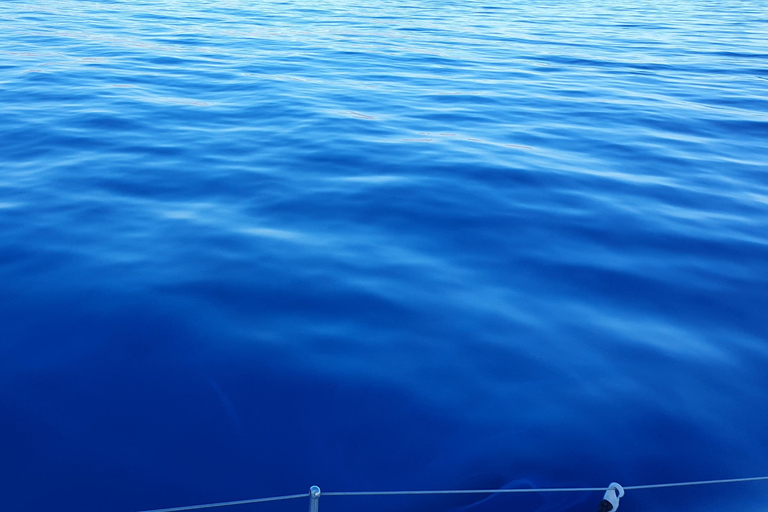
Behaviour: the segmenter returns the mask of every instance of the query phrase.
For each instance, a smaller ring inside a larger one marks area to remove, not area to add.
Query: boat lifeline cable
[[[212,508],[303,498],[310,498],[310,505],[312,512],[318,512],[320,494],[327,496],[381,496],[404,495],[437,495],[460,494],[533,493],[564,492],[583,492],[606,491],[598,512],[614,512],[618,507],[620,498],[624,496],[626,490],[643,490],[676,487],[762,481],[768,481],[768,476],[754,477],[656,484],[628,486],[622,486],[614,482],[607,487],[573,488],[511,489],[461,490],[422,490],[400,491],[341,491],[321,493],[320,487],[311,486],[309,493],[305,493],[271,497],[177,507],[145,510],[140,512],[179,512]]]

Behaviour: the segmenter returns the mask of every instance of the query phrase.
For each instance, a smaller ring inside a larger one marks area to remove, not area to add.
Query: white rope
[[[553,492],[580,492],[603,491],[607,490],[606,486],[597,488],[534,488],[512,489],[478,490],[450,490],[428,491],[373,491],[351,492],[323,492],[321,496],[365,496],[388,495],[410,495],[429,494],[433,495],[442,494],[484,494],[507,493]],[[621,486],[626,490],[637,490],[686,486],[730,483],[768,480],[768,476],[715,480],[697,481],[673,483],[641,485],[631,486]]]
[[[299,494],[262,498],[234,501],[205,504],[170,508],[156,509],[141,511],[144,512],[177,512],[210,508],[259,503],[309,497],[307,493],[303,493]]]
[[[340,492],[323,492],[320,496],[377,496],[400,495],[436,495],[459,494],[486,494],[509,493],[582,492],[607,491],[608,487],[591,487],[589,488],[540,488],[472,490],[423,490],[401,491],[362,491]],[[219,507],[259,503],[310,497],[308,493],[235,501],[223,502],[189,506],[147,510],[141,512],[179,512]],[[768,476],[715,480],[629,486],[623,486],[623,490],[638,490],[675,487],[757,481],[763,481],[768,480]]]
[[[677,487],[697,485],[719,484],[739,482],[760,481],[768,480],[768,476],[762,476],[760,477],[755,477],[717,480],[698,481],[673,483],[644,485],[632,486],[622,486],[626,490],[631,490],[650,489],[672,487]]]
[[[577,492],[600,491],[605,491],[606,487],[598,488],[533,488],[511,489],[462,490],[452,490],[400,491],[363,491],[341,492],[323,492],[321,496],[375,496],[398,495],[434,495],[457,494],[485,494],[508,493],[552,492]]]

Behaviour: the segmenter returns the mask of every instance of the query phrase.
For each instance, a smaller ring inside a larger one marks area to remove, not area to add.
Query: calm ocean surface
[[[325,491],[627,485],[768,475],[768,4],[760,0],[502,0],[498,2],[415,0],[130,0],[4,0],[0,6],[0,507],[4,511],[121,512],[305,492],[315,483]],[[519,512],[595,511],[602,494],[322,499],[324,512]],[[768,483],[627,492],[623,512],[766,510]],[[305,512],[303,501],[237,508],[245,512]]]

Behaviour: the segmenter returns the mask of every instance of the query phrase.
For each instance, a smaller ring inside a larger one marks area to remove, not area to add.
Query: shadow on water
[[[673,480],[695,461],[703,476],[733,474],[738,468],[721,468],[719,462],[731,447],[711,444],[708,435],[640,400],[606,413],[583,399],[583,410],[567,425],[557,416],[520,419],[520,415],[532,413],[511,402],[491,411],[468,411],[428,402],[416,392],[356,376],[318,373],[296,352],[302,348],[250,340],[211,317],[202,322],[190,317],[184,301],[111,297],[108,307],[93,294],[80,293],[42,301],[32,295],[3,293],[5,335],[0,346],[0,476],[6,489],[4,500],[8,510],[76,509],[82,511],[130,511],[306,492],[314,484],[327,491],[593,486],[616,480],[632,484]],[[362,498],[323,497],[321,510],[328,512],[378,511],[463,512],[593,510],[601,497],[593,493]],[[621,506],[627,512],[649,506],[662,512],[681,506],[723,502],[739,493],[705,490],[697,493],[637,494]],[[306,502],[302,500],[240,509],[284,512],[306,509]],[[520,430],[526,421],[540,427]]]
[[[81,296],[67,300],[29,303],[17,296],[7,302],[16,306],[5,309],[2,321],[7,327],[0,366],[0,427],[3,483],[13,489],[4,496],[9,510],[38,510],[60,506],[81,510],[134,510],[304,492],[313,484],[336,489],[379,489],[383,485],[406,488],[417,482],[437,482],[452,470],[438,464],[461,424],[447,414],[383,386],[320,375],[290,364],[290,353],[281,348],[232,344],[225,338],[195,331],[180,308],[112,299],[109,308],[101,310],[98,300]]]

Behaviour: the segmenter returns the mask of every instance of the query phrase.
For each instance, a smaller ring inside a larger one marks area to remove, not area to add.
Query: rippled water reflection
[[[0,471],[7,510],[69,509],[126,511],[305,491],[312,483],[329,490],[636,484],[768,474],[765,462],[768,271],[768,92],[768,8],[756,1],[520,2],[301,1],[131,1],[48,0],[34,4],[12,1],[0,5],[0,350]],[[332,510],[494,511],[499,510],[592,510],[600,495],[323,501]],[[764,484],[635,493],[621,504],[629,510],[758,510],[768,495]],[[295,510],[290,503],[264,507]]]

